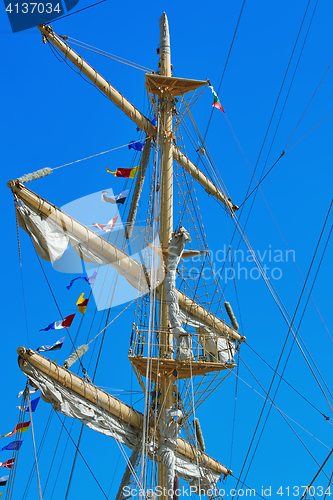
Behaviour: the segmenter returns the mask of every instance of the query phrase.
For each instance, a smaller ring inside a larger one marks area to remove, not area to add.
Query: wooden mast
[[[173,166],[172,121],[173,99],[166,93],[159,98],[160,122],[161,172],[160,219],[160,243],[164,258],[164,265],[166,261],[167,252],[163,252],[167,248],[172,236],[173,226]],[[159,354],[160,358],[172,358],[173,350],[173,335],[168,332],[168,307],[166,301],[166,290],[165,285],[163,282],[160,304],[160,318],[159,322],[160,328],[159,340],[160,344]],[[169,29],[167,17],[164,12],[159,21],[160,25],[159,70],[159,75],[171,77],[171,62]],[[165,410],[173,407],[173,380],[171,380],[172,375],[167,376],[162,372],[158,374],[159,380],[160,401],[162,402],[159,409],[159,420]],[[166,478],[164,465],[159,461],[158,466],[158,485],[163,490],[162,499],[169,497],[164,493],[166,485]],[[161,444],[159,436],[159,445]]]

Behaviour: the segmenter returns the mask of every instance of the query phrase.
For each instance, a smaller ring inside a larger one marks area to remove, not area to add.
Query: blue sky
[[[12,35],[4,10],[1,14],[2,74],[2,166],[1,173],[3,226],[2,315],[2,392],[1,435],[11,431],[18,421],[16,394],[24,387],[25,379],[17,365],[16,347],[29,343],[32,348],[57,341],[59,337],[38,330],[60,318],[27,235],[20,231],[22,267],[28,322],[27,336],[17,244],[13,198],[5,182],[46,166],[53,168],[123,145],[140,138],[135,125],[95,89],[53,56],[36,28]],[[293,316],[303,284],[291,255],[305,278],[331,201],[332,193],[332,114],[303,139],[332,109],[332,67],[327,73],[289,144],[289,139],[332,60],[331,1],[319,0],[304,48],[268,159],[267,158],[316,2],[311,2],[258,165],[258,178],[267,159],[266,171],[286,148],[287,152],[261,185],[266,202],[258,192],[245,232],[260,256],[289,314]],[[251,176],[248,166],[255,167],[308,2],[247,0],[219,94],[242,153],[222,113],[214,111],[207,137],[207,146],[235,204],[242,204]],[[169,19],[174,76],[210,80],[217,91],[240,11],[242,2],[144,2],[108,2],[51,24],[56,33],[68,36],[156,70],[159,39],[158,19],[165,9]],[[264,389],[260,387],[244,364],[240,364],[235,426],[231,460],[231,448],[236,375],[231,375],[198,410],[208,454],[234,470],[235,477],[240,473],[264,400],[261,396],[268,389],[273,372],[244,344],[240,354]],[[114,215],[105,204],[98,205],[99,193],[106,188],[117,193],[126,188],[124,179],[111,178],[104,168],[130,167],[135,160],[133,151],[123,149],[66,167],[26,186],[59,207],[72,203],[84,223],[107,222]],[[285,489],[308,484],[319,467],[276,409],[272,410],[245,483],[258,491],[271,486],[273,498],[281,485]],[[274,368],[289,330],[262,279],[258,279],[242,242],[234,264],[239,271],[237,282],[243,332],[250,346]],[[299,332],[329,388],[332,381],[332,342],[323,323],[331,331],[332,242],[329,243],[312,293],[321,318],[310,300]],[[331,424],[282,381],[275,404],[300,426],[288,421],[320,465],[331,448]],[[138,390],[127,359],[134,304],[107,331],[103,353],[95,382],[102,387]],[[80,449],[110,498],[114,498],[125,467],[116,442],[85,428]],[[144,88],[144,73],[80,48],[78,52],[137,107],[147,113],[147,98]],[[196,192],[216,273],[221,269],[223,250],[228,247],[234,225],[199,185]],[[294,347],[284,375],[287,381],[326,416],[333,414],[298,348]],[[64,316],[75,311],[76,298],[89,287],[80,284],[68,292],[65,287],[74,275],[56,272],[48,262],[43,264]],[[70,442],[62,459],[66,441],[64,433],[44,498],[49,500],[56,482],[55,497],[64,497],[75,450]],[[21,498],[34,460],[31,433],[25,434],[14,486],[14,498]],[[84,494],[104,498],[79,457],[68,499]],[[54,414],[39,461],[42,488],[46,481],[61,426]],[[207,88],[191,112],[202,134],[206,131],[213,96]],[[41,440],[51,408],[41,401],[34,417],[37,447]],[[309,280],[311,286],[332,222],[329,218]],[[95,309],[90,304],[77,343],[84,343]],[[61,364],[71,351],[67,338],[63,350],[49,355]],[[237,312],[234,286],[230,279],[224,292]],[[35,475],[26,498],[37,498],[37,484]],[[104,315],[98,311],[92,334],[98,333]],[[329,481],[322,473],[314,485],[325,489]],[[305,292],[295,321],[298,325],[307,297]],[[80,423],[73,423],[72,438],[78,439]],[[122,305],[111,308],[110,320],[121,312]],[[145,220],[147,209],[141,205],[137,220]],[[241,219],[243,226],[252,202],[248,201]],[[195,161],[196,153],[189,143],[185,151]],[[237,483],[230,477],[223,487],[228,490]],[[333,470],[330,460],[324,470],[329,477]],[[1,462],[10,458],[9,452],[2,452]],[[135,395],[125,401],[131,404],[140,398]],[[333,400],[321,381],[331,405]],[[70,331],[76,333],[79,318]],[[77,9],[89,4],[81,0]],[[285,241],[292,252],[287,255]]]

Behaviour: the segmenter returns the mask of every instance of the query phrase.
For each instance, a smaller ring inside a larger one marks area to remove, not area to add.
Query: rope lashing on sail
[[[158,426],[161,438],[161,443],[158,451],[162,462],[165,468],[166,476],[166,483],[168,500],[173,500],[173,490],[175,474],[175,450],[177,443],[177,438],[180,431],[180,424],[183,414],[181,410],[171,408],[164,410],[162,417],[160,419]]]
[[[239,330],[239,326],[236,318],[234,314],[231,306],[229,302],[224,302],[224,305],[231,322],[232,325],[235,330]]]
[[[190,359],[193,357],[192,350],[192,344],[191,335],[183,329],[180,314],[178,299],[178,295],[175,284],[176,284],[176,270],[179,264],[182,253],[183,253],[186,241],[190,239],[189,233],[181,226],[173,236],[168,246],[168,256],[166,262],[166,274],[164,283],[166,288],[166,301],[168,305],[168,313],[171,330],[177,342],[177,351],[176,358],[181,360]]]
[[[23,184],[43,177],[51,174],[53,170],[49,167],[45,167],[45,168],[37,170],[37,171],[27,174],[23,175],[23,176],[18,178],[16,181],[21,183]]]
[[[66,415],[79,420],[92,429],[116,439],[119,443],[124,444],[134,449],[142,437],[143,415],[127,405],[93,385],[89,384],[79,377],[30,350],[19,348],[19,367],[40,390],[44,401],[51,403],[56,411],[60,411]],[[221,474],[226,475],[231,472],[218,462],[205,454],[201,455],[203,461],[198,468],[196,464],[196,453],[188,443],[181,438],[177,438],[177,447],[175,451],[175,470],[180,477],[192,485],[196,485],[198,480],[203,474],[207,479],[203,487],[208,489],[213,487]],[[148,455],[153,456],[153,447],[152,442],[147,442]]]
[[[200,423],[198,418],[196,417],[193,422],[194,427],[197,441],[202,452],[203,451],[204,453],[205,449],[205,445]]]

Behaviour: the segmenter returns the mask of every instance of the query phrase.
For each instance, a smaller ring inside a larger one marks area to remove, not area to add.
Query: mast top
[[[160,45],[159,50],[160,54],[165,53],[169,53],[170,55],[170,40],[169,29],[168,20],[165,12],[164,12],[159,20],[160,30]]]

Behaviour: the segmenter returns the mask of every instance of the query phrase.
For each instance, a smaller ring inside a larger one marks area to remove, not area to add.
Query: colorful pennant
[[[13,450],[18,451],[20,448],[23,442],[24,441],[13,441],[1,449],[0,451]]]
[[[40,389],[36,388],[29,388],[29,393],[32,394],[38,391]],[[22,396],[24,392],[24,390],[22,390],[22,392],[21,390],[17,396],[17,398],[18,398]]]
[[[225,113],[224,109],[220,102],[218,97],[213,87],[214,86],[209,86],[212,92],[214,97],[214,101],[212,105],[214,107],[221,110],[224,114]]]
[[[128,146],[128,149],[133,149],[138,151],[142,151],[143,148],[145,144],[145,141],[131,141]]]
[[[129,190],[126,190],[115,196],[107,196],[104,194],[109,192],[107,191],[102,191],[102,195],[101,197],[102,201],[107,202],[113,204],[124,204],[126,198],[129,192]]]
[[[114,228],[116,221],[118,218],[118,216],[117,216],[112,219],[106,224],[103,224],[93,223],[92,226],[105,232],[112,231],[113,227]]]
[[[82,293],[79,297],[76,303],[77,306],[80,313],[83,314],[86,312],[87,306],[89,299],[85,299],[84,297],[84,293]]]
[[[107,168],[106,167],[107,172],[112,173],[115,177],[132,178],[132,180],[135,176],[139,168],[139,166],[138,166],[131,169],[125,168],[119,168],[114,172]]]
[[[0,467],[2,467],[10,469],[14,466],[15,460],[15,458],[12,458],[3,463],[0,462]]]
[[[31,401],[31,411],[33,412],[35,411],[37,406],[40,399],[40,397],[37,398]],[[19,406],[17,406],[21,411],[25,411],[28,412],[29,410],[29,405],[27,405],[23,407]]]
[[[88,278],[82,275],[75,278],[71,280],[69,285],[67,286],[66,287],[67,290],[71,290],[70,289],[75,281],[79,279],[83,279],[88,283],[91,285],[92,284],[94,284],[96,277],[97,273],[95,270],[92,276]]]
[[[60,338],[58,341],[51,345],[47,345],[41,346],[36,349],[37,352],[40,352],[53,351],[61,349],[65,339],[65,337]]]
[[[5,435],[0,435],[0,437],[8,437],[13,435],[17,432],[22,432],[22,433],[27,431],[29,427],[30,423],[30,421],[28,422],[24,422],[16,425],[13,431]]]
[[[43,329],[38,330],[40,331],[47,331],[52,329],[56,329],[69,328],[71,325],[74,318],[75,314],[72,314],[68,316],[63,320],[60,320],[50,324],[45,328]]]

